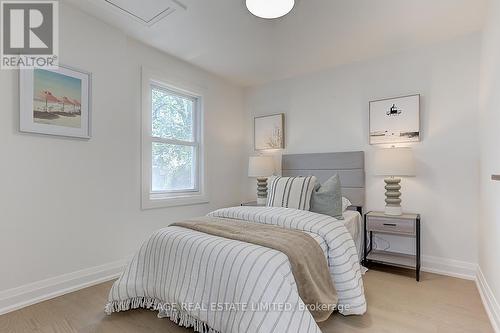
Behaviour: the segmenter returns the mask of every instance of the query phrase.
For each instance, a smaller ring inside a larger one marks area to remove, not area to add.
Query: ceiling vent
[[[177,0],[143,0],[139,1],[135,0],[103,0],[115,11],[119,11],[120,13],[128,16],[148,27],[153,25],[174,12],[179,9],[187,10],[187,6]]]

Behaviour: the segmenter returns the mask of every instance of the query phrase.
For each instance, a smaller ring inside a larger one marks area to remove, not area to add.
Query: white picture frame
[[[371,145],[382,144],[391,144],[400,143],[419,142],[421,138],[420,123],[420,95],[417,94],[399,97],[383,99],[369,102],[369,141]]]
[[[66,66],[59,65],[58,69],[49,69],[41,68],[20,70],[20,131],[30,133],[89,139],[91,138],[91,105],[92,77],[91,73],[79,70]]]
[[[254,150],[257,151],[279,149],[284,149],[284,113],[270,115],[255,117],[254,120]]]

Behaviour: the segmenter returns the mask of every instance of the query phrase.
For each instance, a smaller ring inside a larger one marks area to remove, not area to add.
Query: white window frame
[[[203,94],[200,89],[188,84],[177,82],[173,82],[146,68],[142,68],[142,174],[142,209],[148,209],[209,203],[206,182],[206,178],[204,139]],[[186,146],[196,146],[195,164],[195,188],[190,190],[168,191],[152,191],[152,146],[153,142],[157,142],[171,144],[178,144]],[[193,116],[193,126],[194,142],[188,142],[172,139],[168,139],[153,137],[152,132],[152,97],[151,92],[153,87],[155,87],[187,97],[195,101],[195,108]]]

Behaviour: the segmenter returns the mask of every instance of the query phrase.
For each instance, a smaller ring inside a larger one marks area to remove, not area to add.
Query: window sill
[[[177,197],[154,198],[149,194],[142,199],[142,208],[143,210],[160,208],[164,208],[182,206],[205,204],[209,203],[208,197],[205,195],[177,196]]]

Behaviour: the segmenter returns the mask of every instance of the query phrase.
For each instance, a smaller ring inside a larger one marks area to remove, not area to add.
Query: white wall
[[[128,38],[121,32],[61,2],[60,50],[61,63],[93,72],[93,138],[87,141],[18,133],[19,96],[17,71],[0,71],[0,95],[2,119],[0,123],[1,179],[0,184],[0,291],[59,275],[124,259],[133,253],[150,233],[176,220],[204,214],[213,209],[238,203],[243,165],[242,144],[243,103],[242,90],[213,75]],[[141,211],[140,202],[140,68],[141,64],[160,71],[170,79],[195,84],[205,90],[206,141],[211,199],[208,205]]]
[[[492,0],[490,4],[489,16],[486,22],[483,41],[480,92],[480,100],[481,122],[480,126],[481,140],[480,175],[480,202],[479,247],[480,280],[483,278],[485,296],[490,299],[492,312],[496,312],[494,317],[498,328],[500,328],[500,197],[500,182],[491,181],[491,174],[500,174],[500,43],[500,1]]]
[[[368,143],[368,102],[375,99],[417,93],[422,94],[422,142],[413,145],[417,160],[417,177],[403,180],[403,208],[408,211],[421,213],[423,226],[422,249],[427,267],[446,270],[445,265],[463,266],[466,274],[473,274],[477,262],[478,174],[479,147],[478,142],[478,115],[477,111],[480,34],[474,34],[450,42],[335,68],[327,71],[276,82],[248,89],[246,95],[247,153],[252,154],[252,116],[282,112],[286,114],[286,153],[328,152],[362,150],[367,152],[367,210],[382,210],[384,206],[383,179],[371,176],[371,156],[374,149]],[[250,198],[254,196],[254,183],[245,179],[245,197]],[[400,242],[392,241],[392,250],[407,252],[412,250]]]

